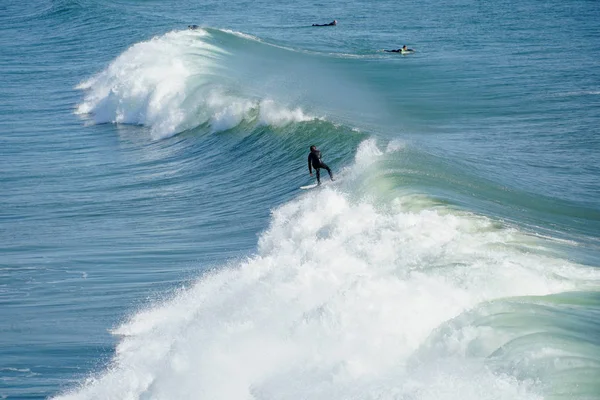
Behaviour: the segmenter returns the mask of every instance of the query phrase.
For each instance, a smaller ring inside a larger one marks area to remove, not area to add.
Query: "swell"
[[[39,31],[39,24],[49,24],[45,28],[57,26],[58,24],[67,25],[70,20],[77,20],[85,6],[82,1],[74,0],[37,0],[39,1],[21,4],[9,2],[6,7],[7,12],[2,19],[6,22],[14,23],[16,27],[24,23],[28,23],[27,29],[32,30]],[[53,32],[47,32],[52,34]]]
[[[600,230],[600,214],[597,209],[577,203],[533,193],[523,190],[505,186],[484,177],[472,169],[461,164],[459,160],[446,158],[428,152],[414,143],[408,142],[402,157],[398,157],[393,154],[383,155],[371,169],[364,174],[373,182],[377,182],[378,187],[377,196],[386,202],[407,191],[424,192],[437,199],[440,203],[474,211],[482,214],[494,216],[541,234],[545,232],[552,236],[557,236],[564,239],[572,239],[593,245],[595,250],[599,244],[596,239]]]

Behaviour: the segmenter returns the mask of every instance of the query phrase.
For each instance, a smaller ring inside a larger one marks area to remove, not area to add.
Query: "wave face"
[[[373,183],[369,172],[403,156],[406,147],[395,142],[380,150],[373,139],[360,144],[353,165],[342,172],[338,182],[306,194],[274,210],[269,228],[260,237],[257,253],[246,260],[216,269],[166,302],[138,313],[112,332],[120,338],[112,364],[102,375],[88,380],[81,388],[56,399],[136,398],[161,399],[204,397],[213,399],[384,398],[537,399],[550,392],[555,379],[580,385],[574,391],[584,393],[596,384],[592,378],[600,365],[597,325],[584,342],[545,317],[554,313],[568,319],[568,302],[547,305],[554,297],[517,298],[527,296],[543,296],[595,287],[600,277],[599,272],[555,256],[547,241],[474,214],[454,210],[425,196],[406,193],[389,202],[376,199],[385,187],[385,178]],[[589,298],[598,307],[598,296]],[[557,365],[557,353],[565,361]]]

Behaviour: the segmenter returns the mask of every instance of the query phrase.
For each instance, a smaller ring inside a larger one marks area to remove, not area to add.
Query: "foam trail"
[[[598,282],[598,273],[563,260],[523,250],[522,242],[537,240],[480,216],[441,209],[413,211],[407,198],[383,210],[367,200],[355,200],[348,193],[360,178],[356,171],[348,171],[341,186],[332,186],[296,199],[275,210],[268,230],[260,238],[256,256],[213,272],[165,303],[139,313],[113,332],[122,337],[111,366],[100,377],[87,380],[82,387],[57,398],[62,399],[120,398],[125,399],[299,399],[536,399],[542,397],[534,381],[522,380],[508,374],[498,374],[486,367],[482,358],[447,350],[454,343],[439,341],[430,348],[428,357],[415,364],[412,359],[438,326],[487,300],[511,296],[542,295],[570,290]],[[366,160],[386,154],[368,140],[358,149],[356,169],[362,168]],[[395,145],[389,150],[397,152],[401,146]]]
[[[226,50],[211,43],[211,34],[203,30],[171,32],[146,42],[135,44],[114,60],[106,69],[76,87],[85,91],[84,101],[77,107],[76,113],[89,116],[95,123],[120,123],[150,126],[154,138],[165,137],[206,124],[213,132],[231,129],[245,120],[256,124],[280,126],[314,119],[302,112],[300,108],[289,109],[268,98],[256,98],[243,93],[244,89],[233,78],[227,58],[229,54]]]

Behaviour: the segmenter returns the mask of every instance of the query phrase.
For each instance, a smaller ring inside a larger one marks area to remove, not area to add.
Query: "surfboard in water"
[[[317,183],[313,184],[304,186],[301,186],[300,189],[307,190],[315,188],[319,186]],[[335,181],[338,181],[338,178],[334,179],[333,181],[328,179],[326,180],[321,182],[321,186],[332,184]]]
[[[302,186],[299,188],[305,190],[312,189],[318,186],[319,185],[315,183],[315,184],[308,185],[304,186]]]

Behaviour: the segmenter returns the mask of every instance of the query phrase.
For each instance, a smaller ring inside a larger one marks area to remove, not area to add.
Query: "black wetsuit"
[[[318,150],[312,150],[308,156],[308,165],[309,171],[312,175],[312,168],[316,169],[315,170],[317,179],[317,183],[320,184],[320,169],[323,168],[327,170],[331,179],[333,180],[331,169],[327,165],[321,161],[321,152]]]
[[[316,27],[333,26],[334,26],[337,24],[333,22],[330,23],[326,24],[314,24],[311,26]]]
[[[407,52],[412,52],[415,50],[411,49],[407,49],[399,48],[401,49],[393,50],[383,50],[386,52],[394,52],[398,53]]]

